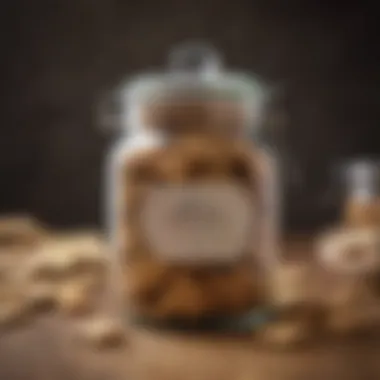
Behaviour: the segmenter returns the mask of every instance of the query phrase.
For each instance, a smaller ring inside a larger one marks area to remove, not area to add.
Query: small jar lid
[[[176,95],[184,91],[189,95],[193,94],[198,97],[200,96],[204,99],[219,99],[223,100],[261,102],[265,93],[264,88],[260,83],[258,79],[250,75],[242,73],[223,70],[222,65],[222,60],[218,53],[214,48],[201,44],[187,44],[174,49],[169,55],[168,69],[166,72],[146,74],[139,76],[128,84],[125,89],[127,96],[133,100],[141,102],[150,101],[158,96],[171,94]]]
[[[122,129],[139,129],[143,124],[143,110],[152,105],[186,105],[190,103],[207,105],[208,101],[222,105],[221,109],[228,115],[229,109],[226,105],[226,102],[239,109],[240,117],[244,125],[254,125],[253,121],[258,120],[261,115],[262,106],[266,97],[266,91],[264,86],[256,77],[243,73],[224,70],[221,57],[215,49],[202,43],[189,43],[172,50],[169,55],[168,67],[166,71],[142,74],[128,82],[122,84],[116,92],[118,108],[117,116],[110,119],[117,120]]]

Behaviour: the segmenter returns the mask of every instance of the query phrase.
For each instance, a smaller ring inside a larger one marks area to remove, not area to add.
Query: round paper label
[[[215,186],[198,186],[191,187],[172,187],[152,189],[144,205],[141,216],[141,224],[152,251],[165,261],[174,261],[184,263],[227,262],[236,261],[252,247],[252,237],[254,230],[254,217],[252,197],[247,191],[233,185]]]

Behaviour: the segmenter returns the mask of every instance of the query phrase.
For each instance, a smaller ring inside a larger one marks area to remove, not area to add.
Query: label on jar
[[[162,260],[193,264],[211,262],[226,263],[235,261],[252,249],[252,245],[254,229],[254,215],[252,196],[245,190],[231,185],[217,186],[198,186],[191,187],[172,187],[152,189],[143,207],[141,217],[141,226],[150,245],[151,251]]]

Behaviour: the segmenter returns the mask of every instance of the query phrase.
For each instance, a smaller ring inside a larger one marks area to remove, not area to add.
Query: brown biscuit
[[[155,129],[174,135],[198,132],[205,133],[211,131],[225,135],[233,135],[243,131],[247,120],[247,111],[244,104],[239,101],[229,100],[218,97],[214,92],[211,97],[206,97],[204,91],[195,93],[187,91],[177,91],[173,93],[169,93],[149,102],[143,110],[143,118],[144,124]]]
[[[256,306],[261,303],[262,296],[260,293],[260,289],[257,276],[255,279],[255,274],[253,270],[250,270],[243,267],[238,267],[236,268],[232,268],[225,273],[220,273],[210,274],[209,278],[205,281],[205,292],[207,292],[207,298],[213,305],[212,309],[221,314],[234,314],[247,311],[254,306]]]
[[[176,135],[196,131],[205,131],[210,124],[210,108],[207,103],[195,98],[192,99],[183,94],[178,94],[175,96],[169,96],[163,97],[152,102],[143,109],[143,119],[146,125],[152,128],[172,135]]]
[[[150,304],[154,303],[158,294],[161,292],[163,285],[165,287],[166,277],[170,275],[170,271],[168,267],[151,259],[141,259],[141,260],[127,264],[124,270],[125,296],[130,299],[132,303],[136,304],[136,306]]]
[[[164,163],[170,181],[177,182],[187,182],[215,180],[219,180],[228,178],[228,173],[225,168],[223,160],[228,151],[228,143],[224,141],[216,136],[204,135],[191,135],[179,139],[168,148],[166,159]]]
[[[123,177],[127,186],[135,185],[139,186],[144,185],[149,185],[162,182],[162,173],[160,172],[160,168],[158,164],[160,161],[163,153],[163,149],[159,148],[144,150],[127,159],[123,165]]]
[[[253,147],[248,144],[235,142],[234,144],[231,144],[229,153],[225,157],[224,159],[227,170],[231,179],[241,184],[247,185],[251,190],[257,190],[258,185],[260,180],[260,171],[259,173],[260,158],[256,155],[254,153]]]
[[[259,179],[257,164],[258,159],[252,152],[252,147],[248,144],[233,142],[215,135],[191,135],[182,138],[168,148],[166,161],[165,163],[168,173],[168,178],[175,181],[189,182],[200,181],[220,181],[245,185],[251,188],[257,185]]]
[[[200,284],[189,276],[186,276],[182,273],[175,273],[173,270],[173,275],[170,282],[164,291],[161,299],[157,302],[155,310],[157,317],[162,318],[189,318],[189,319],[201,317],[207,307],[203,290],[200,286]]]
[[[344,224],[350,227],[380,227],[380,196],[368,202],[364,202],[353,199],[348,199],[345,206],[343,214],[343,220]]]

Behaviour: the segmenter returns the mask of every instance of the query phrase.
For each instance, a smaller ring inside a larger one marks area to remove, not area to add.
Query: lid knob
[[[216,49],[203,43],[193,43],[184,44],[172,50],[169,55],[169,68],[175,72],[190,73],[204,75],[216,74],[220,71],[222,64],[221,58]]]

